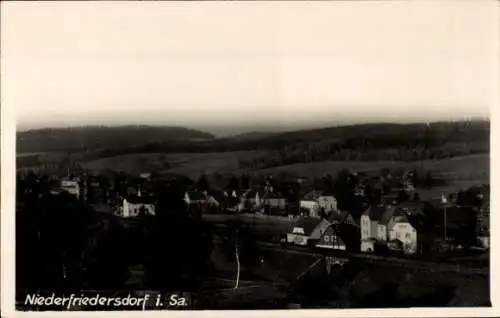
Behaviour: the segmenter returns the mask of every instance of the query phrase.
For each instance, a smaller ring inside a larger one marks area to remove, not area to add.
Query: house
[[[338,250],[344,250],[344,252],[347,248],[346,245],[342,239],[340,232],[337,227],[333,224],[330,224],[326,229],[321,237],[319,241],[316,245],[316,247],[322,248],[326,248]]]
[[[390,224],[388,239],[391,242],[399,241],[398,249],[402,249],[405,254],[420,254],[427,248],[431,238],[431,229],[429,225],[426,221],[423,214],[412,214],[400,209],[396,211]],[[393,248],[395,244],[388,244],[389,249]]]
[[[373,207],[362,216],[362,251],[374,250],[374,244],[378,243],[382,243],[390,249],[399,249],[402,245],[406,253],[413,254],[423,250],[424,245],[428,243],[428,238],[432,236],[432,231],[426,216],[426,203],[419,201],[408,201],[395,206],[385,206]]]
[[[298,245],[304,246],[308,245],[310,236],[319,224],[321,222],[319,219],[306,217],[302,217],[295,222],[292,226],[291,229],[287,235],[287,243],[290,243]]]
[[[389,193],[385,194],[383,194],[381,200],[383,205],[391,206],[394,205],[396,205],[400,202],[398,202],[400,195],[398,191],[390,191]]]
[[[333,214],[328,217],[329,220],[337,222],[340,224],[346,224],[358,228],[360,227],[359,223],[359,219],[357,222],[355,219],[352,215],[352,214],[347,211],[343,210],[344,211],[338,211],[338,213]]]
[[[80,187],[79,180],[74,178],[67,178],[62,180],[61,179],[60,188],[63,190],[72,195],[76,196],[78,200],[80,196]]]
[[[332,224],[330,220],[326,219],[321,219],[321,220],[311,233],[309,237],[309,241],[316,241],[320,239],[325,232],[328,227]]]
[[[377,226],[382,217],[386,211],[386,207],[382,205],[377,205],[379,206],[374,205],[369,207],[361,216],[360,220],[361,234],[361,240],[375,239],[377,235]]]
[[[267,192],[263,197],[263,205],[266,210],[270,213],[274,212],[275,211],[282,211],[286,210],[287,206],[287,202],[286,198],[275,192]]]
[[[308,216],[313,217],[320,218],[320,207],[319,200],[318,200],[321,195],[322,194],[318,191],[313,191],[304,195],[302,199],[299,202],[299,206],[301,211],[305,211],[306,212]]]
[[[347,211],[339,211],[339,214],[333,214],[328,218],[331,220],[335,230],[342,239],[345,244],[347,250],[354,251],[359,251],[361,242],[360,237],[360,231],[359,218],[357,221],[352,214]]]
[[[490,203],[488,198],[488,201],[483,202],[480,207],[477,214],[476,233],[478,240],[480,244],[483,248],[489,248],[490,242]]]
[[[189,206],[194,205],[201,205],[205,203],[207,198],[207,194],[206,192],[198,191],[189,191],[185,193],[184,198],[185,203]]]
[[[233,211],[236,210],[238,203],[238,199],[234,197],[227,194],[227,192],[212,191],[207,194],[207,199],[206,197],[205,203],[208,209],[212,210],[216,210],[223,211],[229,210]]]
[[[395,208],[393,207],[386,207],[384,213],[380,219],[377,224],[376,237],[375,237],[377,241],[382,242],[386,242],[388,239],[388,230],[392,225],[393,218],[395,213]]]
[[[317,191],[313,191],[306,194],[300,201],[300,209],[303,210],[308,211],[308,215],[312,217],[321,217],[321,211],[328,215],[337,210],[337,201],[333,195],[325,192]]]
[[[123,205],[121,211],[121,216],[126,217],[135,217],[141,215],[155,215],[155,201],[154,197],[150,196],[141,196],[140,191],[138,195],[132,195],[127,197],[123,199]]]
[[[251,209],[257,209],[261,207],[263,203],[261,191],[258,189],[250,189],[245,192],[240,198],[240,205],[239,207],[243,209],[247,207]]]
[[[329,216],[332,212],[337,211],[337,201],[333,194],[325,192],[324,192],[319,196],[318,200],[320,207],[320,209],[324,211]]]

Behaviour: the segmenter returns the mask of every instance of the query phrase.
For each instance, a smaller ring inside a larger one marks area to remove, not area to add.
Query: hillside
[[[133,126],[110,127],[96,126],[89,126],[85,127],[80,127],[49,129],[41,129],[18,132],[17,137],[17,153],[36,152],[59,151],[80,151],[102,149],[118,149],[126,147],[143,145],[149,143],[159,143],[175,141],[196,141],[200,140],[213,139],[213,135],[196,130],[180,127]]]
[[[229,154],[233,152],[245,152],[260,153],[256,156],[238,156],[237,163],[239,169],[259,170],[295,164],[331,161],[346,162],[352,161],[361,162],[387,161],[408,162],[423,160],[436,160],[476,154],[488,154],[490,145],[490,123],[485,121],[471,122],[440,122],[428,124],[366,124],[276,133],[251,133],[223,138],[216,138],[210,134],[185,128],[167,127],[129,126],[113,128],[97,127],[40,130],[18,133],[18,168],[36,166],[45,162],[55,162],[51,157],[66,157],[70,152],[72,160],[82,162],[133,154],[208,154],[212,153]]]

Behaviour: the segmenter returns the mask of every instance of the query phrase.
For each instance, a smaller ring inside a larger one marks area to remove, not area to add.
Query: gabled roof
[[[299,218],[292,226],[292,229],[297,227],[302,228],[303,228],[305,235],[310,235],[319,224],[322,221],[316,218],[305,217],[301,217],[303,218]]]
[[[378,206],[372,205],[374,206],[370,206],[363,214],[364,215],[368,215],[371,221],[379,221],[382,217],[384,214],[386,210],[386,208],[382,206]]]
[[[390,220],[394,217],[396,213],[396,209],[393,207],[386,207],[384,212],[379,222],[381,224],[388,224]]]
[[[330,226],[330,222],[328,220],[324,219],[322,219],[316,226],[310,235],[313,238],[319,238],[325,233],[326,229]]]
[[[130,195],[125,198],[127,202],[131,203],[132,204],[154,204],[155,202],[155,198],[151,196],[144,196]]]
[[[322,194],[321,191],[314,190],[314,191],[309,192],[304,195],[302,199],[303,200],[307,200],[314,201],[318,199],[321,195]]]
[[[324,190],[326,191],[322,191],[321,196],[326,197],[333,197],[335,198],[333,191],[329,190]]]
[[[404,211],[411,214],[418,213],[423,213],[423,211],[425,207],[425,202],[421,201],[405,201],[397,205],[396,209],[399,211]]]
[[[354,226],[359,227],[358,223],[356,221],[348,211],[340,211],[339,214],[333,213],[329,216],[328,220],[333,223],[333,222],[337,222],[341,224],[350,224]]]

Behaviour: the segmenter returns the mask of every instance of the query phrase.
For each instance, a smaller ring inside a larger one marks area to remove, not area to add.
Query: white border
[[[495,229],[500,221],[500,216],[495,212],[500,210],[499,198],[495,194],[499,194],[500,168],[499,170],[500,156],[498,146],[500,144],[498,123],[499,109],[499,79],[498,74],[499,68],[498,59],[492,66],[496,71],[491,80],[492,87],[491,106],[491,212],[491,270],[493,274],[490,283],[492,308],[461,308],[387,309],[303,310],[207,311],[198,311],[180,312],[176,311],[162,312],[30,312],[14,312],[15,262],[14,256],[15,240],[14,224],[15,214],[15,118],[13,106],[5,104],[5,95],[9,93],[3,75],[9,70],[2,49],[1,68],[2,79],[1,86],[1,221],[1,298],[0,303],[2,316],[10,317],[15,315],[20,317],[36,315],[43,317],[52,317],[56,316],[67,317],[115,317],[134,316],[155,317],[162,315],[173,317],[192,317],[196,316],[205,317],[243,317],[259,315],[266,317],[289,317],[293,316],[324,317],[392,317],[396,316],[407,317],[491,317],[500,315],[498,308],[499,302],[499,279],[497,273],[499,258],[499,244]],[[2,22],[2,39],[6,27]],[[500,53],[497,40],[496,51]],[[498,7],[498,1],[491,1],[496,3]]]

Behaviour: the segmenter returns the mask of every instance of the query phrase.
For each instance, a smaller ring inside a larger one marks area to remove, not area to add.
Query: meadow
[[[438,196],[442,192],[454,192],[478,184],[489,183],[490,169],[490,154],[476,154],[436,160],[428,160],[408,162],[398,161],[328,161],[293,164],[264,169],[256,169],[240,168],[238,161],[243,158],[247,159],[262,155],[265,151],[240,151],[238,152],[199,153],[185,153],[163,154],[154,153],[144,154],[131,154],[100,159],[81,163],[84,168],[96,171],[108,169],[125,171],[134,174],[151,170],[185,175],[194,180],[198,179],[201,173],[213,178],[216,174],[224,175],[246,173],[265,175],[275,175],[281,172],[285,172],[300,176],[304,176],[311,180],[329,174],[335,176],[341,169],[348,169],[370,173],[378,173],[382,168],[398,169],[396,168],[421,170],[432,173],[435,178],[447,181],[445,185],[428,189],[418,189],[420,195],[424,198],[430,198]]]

